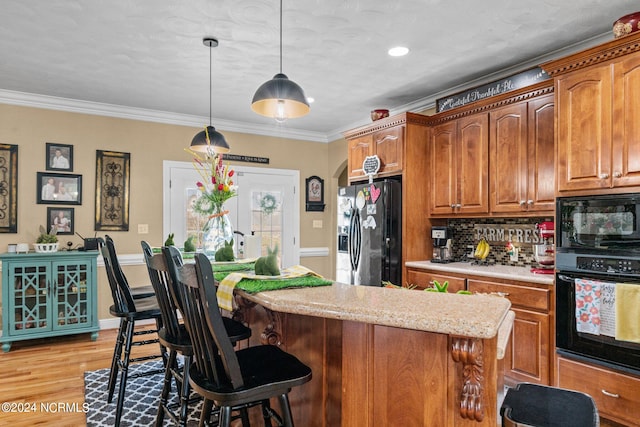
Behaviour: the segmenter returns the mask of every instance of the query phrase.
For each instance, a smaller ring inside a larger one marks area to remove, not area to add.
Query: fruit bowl
[[[613,28],[614,37],[619,38],[630,34],[640,30],[640,12],[636,12],[624,16],[620,18],[614,23]]]

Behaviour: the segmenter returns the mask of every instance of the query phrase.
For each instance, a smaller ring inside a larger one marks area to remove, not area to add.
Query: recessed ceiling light
[[[395,57],[407,55],[409,51],[408,47],[398,46],[392,48],[388,50],[388,54]]]

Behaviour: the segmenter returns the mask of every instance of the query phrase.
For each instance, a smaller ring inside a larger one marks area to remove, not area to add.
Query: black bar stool
[[[600,425],[598,412],[594,401],[589,395],[580,392],[548,386],[526,383],[521,383],[508,390],[500,410],[503,427],[596,427]]]

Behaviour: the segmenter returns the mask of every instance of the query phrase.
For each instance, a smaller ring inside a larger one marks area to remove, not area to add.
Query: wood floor
[[[0,354],[0,401],[14,404],[14,409],[22,409],[21,412],[0,411],[0,425],[23,426],[68,426],[73,427],[85,425],[85,415],[82,409],[84,401],[84,372],[109,367],[116,335],[116,330],[101,331],[98,340],[92,343],[88,334],[20,342],[14,343],[10,352]],[[154,353],[156,346],[144,346],[135,349],[137,355]],[[618,424],[612,423],[602,420],[601,427],[623,427]],[[24,407],[17,407],[18,404],[29,404]]]

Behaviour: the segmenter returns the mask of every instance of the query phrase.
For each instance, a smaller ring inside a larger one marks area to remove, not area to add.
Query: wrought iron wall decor
[[[130,173],[130,153],[96,150],[96,208],[95,231],[129,231]]]
[[[0,144],[0,233],[17,233],[17,196],[18,174],[18,145]]]

